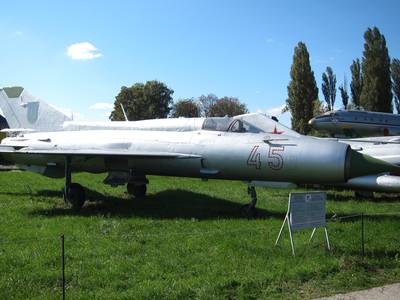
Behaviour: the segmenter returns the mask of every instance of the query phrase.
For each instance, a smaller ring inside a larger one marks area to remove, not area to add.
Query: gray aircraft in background
[[[330,136],[341,137],[348,137],[352,138],[361,137],[390,136],[400,136],[400,115],[387,113],[352,110],[346,111],[338,110],[336,111],[330,111],[311,119],[309,123],[311,127],[321,132],[329,134]]]
[[[128,193],[138,196],[144,196],[148,184],[147,175],[161,175],[202,178],[203,179],[225,179],[246,181],[249,185],[248,190],[253,199],[246,208],[252,212],[256,202],[255,186],[259,185],[271,187],[294,187],[300,184],[316,184],[337,186],[364,190],[400,192],[400,168],[394,160],[390,162],[367,155],[360,144],[367,148],[372,144],[368,141],[356,141],[358,149],[353,149],[351,145],[333,140],[304,136],[297,133],[262,114],[247,114],[230,118],[201,118],[189,119],[185,118],[129,122],[122,128],[112,122],[103,122],[89,128],[70,130],[64,129],[65,117],[57,118],[59,112],[48,106],[45,115],[40,114],[41,101],[33,114],[31,131],[21,131],[2,140],[0,147],[0,155],[3,160],[19,165],[23,169],[39,173],[52,178],[65,177],[64,200],[74,208],[80,208],[85,202],[85,193],[83,187],[71,181],[71,173],[84,171],[94,173],[109,172],[104,182],[111,185],[127,184]],[[23,120],[32,118],[25,116],[33,112],[21,110],[13,115],[23,127]],[[35,118],[51,129],[52,125],[59,131],[43,131],[34,127]],[[29,100],[27,105],[19,103],[18,96],[7,100],[14,104],[29,108]]]

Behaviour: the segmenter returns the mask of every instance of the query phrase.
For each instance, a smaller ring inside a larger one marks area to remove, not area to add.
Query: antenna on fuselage
[[[125,111],[122,103],[120,103],[121,108],[125,119],[125,121],[130,121],[128,119]]]

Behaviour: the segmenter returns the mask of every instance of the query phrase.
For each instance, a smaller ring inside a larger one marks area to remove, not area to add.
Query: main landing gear
[[[128,194],[133,196],[136,198],[140,198],[145,196],[146,195],[148,180],[145,176],[132,176],[127,184],[127,190]]]
[[[248,187],[247,191],[251,198],[251,201],[247,204],[243,206],[242,207],[243,210],[248,217],[255,217],[257,214],[256,207],[257,199],[256,190],[254,186],[248,186]]]
[[[65,159],[65,185],[63,193],[64,199],[64,201],[68,207],[72,208],[74,210],[80,210],[83,205],[85,201],[85,191],[83,187],[79,184],[77,183],[71,183],[71,170],[70,166],[71,162],[71,158],[67,156]]]

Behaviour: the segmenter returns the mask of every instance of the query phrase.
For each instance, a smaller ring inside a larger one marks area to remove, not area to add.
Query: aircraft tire
[[[127,185],[127,191],[129,195],[132,195],[136,198],[144,197],[146,194],[147,188],[146,184],[136,185],[135,183],[131,182],[130,181]]]
[[[67,201],[66,201],[69,207],[74,210],[80,210],[82,207],[85,201],[85,191],[83,187],[80,184],[76,183],[72,183],[69,188],[68,196]]]
[[[242,211],[243,215],[249,219],[255,218],[258,215],[256,207],[253,206],[249,204],[247,204],[242,206]]]

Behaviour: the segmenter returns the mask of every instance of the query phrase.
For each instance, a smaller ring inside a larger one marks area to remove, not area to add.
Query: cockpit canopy
[[[262,132],[262,130],[251,124],[247,122],[240,119],[227,117],[210,117],[205,119],[202,128],[203,130],[218,131],[232,132],[241,133],[249,132],[250,133],[258,133]]]
[[[219,131],[225,132],[246,133],[262,133],[283,134],[294,136],[299,136],[299,134],[274,120],[270,118],[263,114],[257,113],[251,113],[249,114],[245,114],[233,117],[213,117],[205,118],[202,126],[202,130]]]

